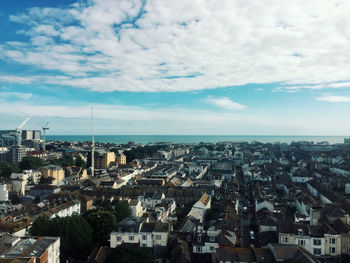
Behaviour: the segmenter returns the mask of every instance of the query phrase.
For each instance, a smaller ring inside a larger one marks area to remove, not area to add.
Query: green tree
[[[26,156],[24,157],[23,157],[21,162],[19,163],[19,167],[23,170],[37,169],[43,166],[43,160],[40,158],[32,156]]]
[[[131,210],[127,202],[125,201],[118,201],[114,206],[114,213],[116,217],[116,221],[119,222],[123,220],[125,218],[130,216],[131,214]]]
[[[107,245],[107,241],[109,238],[110,234],[116,225],[116,218],[114,214],[112,212],[104,210],[97,210],[89,212],[89,211],[85,214],[85,218],[88,223],[91,227],[93,231],[93,238],[95,245],[96,246]]]
[[[63,257],[70,257],[78,259],[82,259],[87,257],[90,253],[91,246],[92,242],[92,230],[90,226],[83,217],[77,215],[73,215],[73,216],[61,218],[57,217],[50,219],[48,217],[42,216],[38,218],[33,222],[32,226],[29,231],[30,235],[37,236],[57,236],[61,238],[61,246]]]
[[[35,236],[39,236],[48,235],[48,233],[50,226],[50,219],[46,216],[40,216],[34,221],[30,229],[29,230],[29,234]]]
[[[16,173],[21,172],[21,169],[15,164],[10,163],[6,162],[0,162],[0,176],[3,177],[10,177],[12,172]]]
[[[67,155],[62,158],[54,160],[51,161],[50,164],[57,165],[63,167],[67,167],[75,165],[75,162],[72,156]]]
[[[110,253],[106,256],[104,263],[151,263],[155,262],[155,259],[150,249],[123,244],[116,248]]]
[[[86,163],[85,162],[80,155],[76,158],[75,163],[75,164],[77,167],[81,167],[85,168],[86,167]]]

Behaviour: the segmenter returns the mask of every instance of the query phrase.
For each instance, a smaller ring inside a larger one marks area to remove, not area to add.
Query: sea
[[[348,138],[349,136],[281,136],[239,135],[95,135],[95,142],[107,143],[124,144],[129,142],[133,142],[136,144],[144,144],[164,142],[177,143],[198,143],[202,142],[206,143],[229,142],[255,142],[253,141],[264,143],[288,143],[300,141],[307,141],[316,143],[321,142],[327,142],[331,144],[344,143],[344,138]],[[91,141],[91,135],[46,135],[46,140],[51,141],[71,141],[78,142]]]

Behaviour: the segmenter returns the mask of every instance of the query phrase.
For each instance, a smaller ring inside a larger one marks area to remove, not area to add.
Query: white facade
[[[139,233],[140,247],[146,247],[163,246],[167,246],[168,238],[169,235],[168,232],[141,232]]]
[[[75,214],[76,214],[80,215],[81,211],[81,202],[76,200],[74,200],[68,205],[62,209],[61,209],[57,212],[56,212],[49,217],[51,218],[60,217],[64,217],[71,216]]]
[[[114,248],[124,243],[133,244],[138,244],[139,242],[139,236],[137,232],[112,232],[110,235],[110,247],[113,248]]]
[[[9,192],[7,184],[0,184],[0,202],[5,202],[9,200],[8,194]]]
[[[299,235],[280,233],[279,236],[279,243],[284,244],[295,244],[304,247],[307,251],[316,256],[322,256],[326,255],[337,256],[341,255],[341,235],[331,235],[325,234],[324,237],[313,237],[309,236]]]
[[[49,246],[47,250],[48,252],[48,263],[59,263],[60,261],[60,238],[58,237],[55,242],[54,242]]]
[[[141,201],[139,200],[137,200],[137,204],[136,205],[134,204],[130,205],[131,212],[131,216],[136,217],[141,217],[143,214],[143,208],[141,204]]]

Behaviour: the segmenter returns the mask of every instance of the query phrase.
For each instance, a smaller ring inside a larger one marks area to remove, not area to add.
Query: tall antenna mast
[[[94,152],[95,148],[94,141],[94,127],[93,110],[93,106],[91,106],[91,124],[92,140],[91,157],[91,176],[94,177]]]
[[[46,149],[46,130],[50,129],[49,128],[48,126],[49,122],[47,122],[45,126],[46,127],[42,127],[43,131],[43,150],[45,153]]]

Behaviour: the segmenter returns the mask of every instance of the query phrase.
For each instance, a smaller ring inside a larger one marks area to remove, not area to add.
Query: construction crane
[[[45,153],[46,149],[46,130],[49,130],[48,124],[50,123],[48,121],[45,126],[42,127],[43,133],[43,150]]]
[[[31,117],[27,117],[18,127],[15,131],[16,133],[17,142],[17,146],[20,146],[21,145],[22,135],[22,128],[30,118]]]

